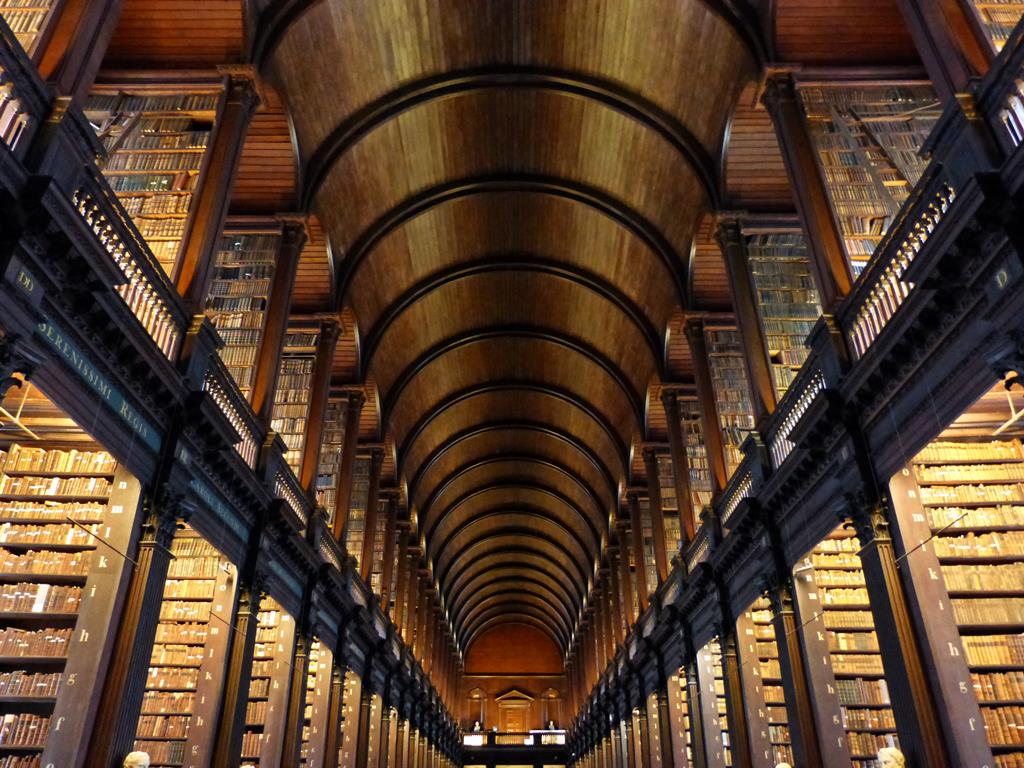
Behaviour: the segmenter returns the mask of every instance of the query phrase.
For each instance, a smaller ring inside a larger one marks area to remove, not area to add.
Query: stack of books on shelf
[[[373,593],[379,595],[383,595],[383,573],[387,507],[387,503],[383,498],[378,501],[378,510],[376,531],[372,532],[374,544],[372,555],[373,559],[371,571],[370,586]]]
[[[705,334],[709,365],[725,450],[727,470],[730,477],[743,457],[740,447],[754,426],[750,392],[742,349],[738,331],[732,328],[717,328],[705,326]]]
[[[756,295],[757,304],[772,365],[773,379],[780,398],[786,391],[809,354],[804,342],[821,314],[820,302],[810,269],[808,252],[803,234],[783,231],[775,233],[760,233],[747,236],[746,241],[748,260]]]
[[[226,587],[227,570],[221,556],[214,547],[188,527],[176,534],[171,547],[173,557],[169,566],[141,712],[136,731],[135,749],[148,752],[153,766],[181,766],[191,742],[190,733],[196,704],[206,698],[202,687],[209,681],[200,672],[207,653],[207,645],[215,634],[211,632],[212,605],[219,587]],[[218,626],[215,633],[223,632],[227,628]]]
[[[1024,15],[1024,0],[970,0],[970,4],[980,20],[996,51],[1002,50],[1011,34]]]
[[[348,554],[356,559],[357,563],[361,559],[362,545],[364,533],[365,517],[369,488],[370,458],[365,456],[359,456],[354,463],[350,505],[347,532],[345,544]]]
[[[248,393],[252,387],[256,361],[263,332],[280,237],[275,234],[255,233],[231,233],[221,238],[206,306],[206,312],[217,329],[224,343],[219,355],[244,395]]]
[[[286,446],[285,460],[297,474],[301,465],[304,441],[307,427],[313,376],[316,360],[316,347],[318,334],[314,332],[291,331],[286,336],[280,366],[270,428],[280,435]]]
[[[691,742],[690,709],[687,693],[687,683],[685,669],[680,669],[678,673],[669,679],[668,689],[673,744],[685,746],[686,765],[693,765],[693,751]]]
[[[280,761],[281,733],[287,709],[282,705],[286,694],[290,675],[291,654],[294,635],[294,622],[271,597],[265,596],[261,599],[242,747],[241,768],[269,768]]]
[[[322,651],[320,639],[314,639],[310,647],[304,706],[304,719],[303,723],[300,766],[309,766],[313,764],[310,753],[314,730],[317,726],[314,722],[318,684],[322,682],[318,679],[321,672],[320,664]]]
[[[941,107],[930,84],[923,84],[833,85],[807,85],[799,89],[808,125],[816,146],[820,166],[845,243],[850,266],[855,275],[860,273],[928,164],[919,153],[941,114]]]
[[[792,751],[787,712],[785,704],[779,656],[771,610],[766,598],[760,597],[752,607],[750,617],[754,629],[757,659],[767,713],[769,737],[773,756],[772,763],[795,763]]]
[[[38,766],[48,738],[50,716],[64,690],[62,683],[64,669],[74,654],[91,652],[91,648],[72,643],[82,601],[89,582],[100,525],[107,515],[109,494],[118,464],[106,451],[13,443],[0,448],[0,662],[0,766]]]
[[[672,556],[680,550],[682,543],[682,533],[676,493],[675,477],[670,454],[662,452],[657,455],[657,466],[664,518],[666,548],[670,562]]]
[[[53,19],[53,12],[55,8],[55,0],[0,0],[0,15],[15,34],[18,41],[26,52],[31,55],[34,51],[36,42]]]
[[[193,198],[204,163],[220,97],[214,93],[181,93],[154,95],[95,93],[86,101],[85,112],[110,154],[104,173],[155,256],[168,275],[173,278]]]
[[[712,482],[704,438],[700,411],[695,401],[680,401],[681,426],[686,448],[689,477],[689,488],[694,514],[699,516],[704,507],[711,504],[712,494]]]
[[[912,467],[933,534],[933,546],[951,602],[986,727],[986,734],[999,766],[1024,765],[1024,732],[1019,725],[1024,721],[1024,625],[1024,452],[1019,439],[965,442],[941,439],[932,443],[914,459]]]
[[[714,698],[710,704],[716,709],[721,732],[721,737],[723,748],[723,758],[725,767],[732,766],[731,745],[727,712],[727,705],[725,697],[725,685],[721,651],[719,641],[716,639],[709,642],[701,653],[710,655],[714,670]]]
[[[857,552],[860,548],[859,542],[849,531],[839,528],[812,552],[813,574],[828,635],[828,645],[849,747],[855,768],[874,768],[878,748],[899,745],[867,591]]]
[[[658,577],[655,553],[652,520],[649,497],[641,495],[638,501],[642,531],[642,540],[644,557],[643,572],[645,576],[648,594],[652,594],[656,591],[658,583]]]
[[[347,410],[347,398],[329,400],[325,414],[316,489],[317,504],[325,509],[330,523],[335,512],[337,479],[340,471],[345,432],[345,426]]]

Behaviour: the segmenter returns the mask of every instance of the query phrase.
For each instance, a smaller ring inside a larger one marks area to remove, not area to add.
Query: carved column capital
[[[875,501],[869,500],[863,492],[845,494],[846,502],[845,509],[839,513],[840,519],[845,521],[848,517],[852,523],[858,539],[863,548],[875,543],[892,541],[886,511],[885,498]]]
[[[21,382],[14,374],[20,374],[25,380],[29,379],[38,365],[42,361],[40,357],[30,351],[18,337],[12,334],[8,334],[0,338],[0,401],[4,398],[12,386],[21,387]]]
[[[778,70],[768,73],[761,100],[769,112],[773,112],[782,104],[786,102],[795,102],[797,98],[795,79],[791,70]]]

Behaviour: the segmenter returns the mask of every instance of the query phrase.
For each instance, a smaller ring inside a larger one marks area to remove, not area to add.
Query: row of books
[[[992,502],[998,503],[1007,502],[1024,501],[1024,488],[1019,484],[988,484],[986,485],[926,486],[922,488],[922,502],[926,504],[946,504],[960,502],[971,502],[975,503]]]
[[[112,173],[120,171],[199,171],[203,159],[202,150],[175,152],[148,152],[144,150],[140,151],[136,147],[136,151],[130,154],[118,154],[111,158],[105,168],[105,172]]]
[[[0,630],[0,656],[7,657],[36,657],[57,658],[66,656],[72,633],[71,629],[46,628],[30,631],[9,627]]]
[[[17,523],[2,523],[0,527],[0,544],[38,546],[52,545],[69,546],[91,546],[95,540],[96,524],[85,527],[69,524],[47,524],[35,526]]]
[[[1024,706],[1016,705],[994,707],[982,707],[981,711],[985,723],[986,735],[991,745],[1024,745]]]
[[[1024,557],[1024,531],[1009,531],[994,533],[969,533],[965,535],[942,537],[936,539],[934,545],[935,552],[941,558],[1005,558]]]
[[[948,465],[981,461],[1000,461],[1024,459],[1024,451],[1019,440],[994,440],[981,442],[938,440],[931,442],[914,457],[913,462],[915,466],[930,463],[940,463]]]
[[[96,473],[105,473],[112,474],[116,468],[116,460],[106,451],[48,449],[12,444],[7,451],[0,451],[0,469],[6,472],[65,472],[89,474]]]
[[[1024,634],[1002,634],[994,632],[986,636],[965,636],[961,638],[969,665],[974,666],[1020,666],[1024,669]]]
[[[944,528],[955,529],[1002,527],[1010,528],[1015,527],[1021,527],[1021,522],[1024,518],[1024,507],[1008,506],[990,506],[966,508],[960,507],[936,507],[927,509],[930,526],[934,529]]]
[[[845,679],[836,681],[837,691],[841,705],[847,706],[868,705],[876,705],[882,707],[890,705],[891,701],[886,681],[882,679]]]
[[[915,468],[915,473],[919,482],[925,484],[933,482],[954,481],[968,483],[985,483],[1009,480],[1024,480],[1024,463],[1018,461],[1004,464],[953,464],[949,465],[933,464],[919,466]]]
[[[1001,50],[1024,14],[1024,3],[1019,0],[972,0],[971,5],[981,21],[993,45],[997,51]]]
[[[0,584],[0,613],[76,613],[81,601],[82,591],[81,587],[34,583]]]
[[[28,500],[9,501],[0,501],[0,519],[8,521],[43,522],[51,520],[58,520],[63,521],[70,518],[80,523],[100,522],[105,508],[104,504],[93,502],[55,502],[48,500],[40,502]]]
[[[25,713],[19,714],[7,714],[0,716],[0,746],[44,746],[49,728],[49,717]]]
[[[190,196],[179,194],[166,195],[144,194],[124,195],[120,197],[121,202],[129,216],[133,218],[137,216],[187,215],[190,202]]]
[[[55,697],[59,690],[62,679],[62,673],[30,673],[20,670],[0,673],[0,697],[17,697],[48,698]]]
[[[164,593],[165,600],[170,598],[183,599],[202,599],[211,595],[214,587],[213,580],[191,578],[193,579],[169,579],[165,582]]]
[[[184,739],[187,735],[188,719],[183,717],[172,717],[157,715],[143,715],[139,720],[137,728],[137,735],[149,738],[167,738]]]
[[[0,572],[6,575],[45,575],[57,573],[63,576],[74,575],[84,576],[88,574],[92,561],[91,555],[82,551],[70,552],[56,552],[48,550],[28,551],[23,554],[19,554],[0,548]]]
[[[76,496],[103,497],[108,495],[110,490],[110,481],[104,477],[60,477],[0,475],[0,494],[6,495],[29,496]]]
[[[946,566],[941,570],[947,588],[950,592],[965,591],[1015,591],[1024,593],[1024,562],[996,565]]]
[[[86,112],[139,113],[151,115],[162,113],[200,112],[212,112],[217,109],[218,99],[217,94],[187,94],[135,95],[119,92],[117,93],[94,93],[89,96],[85,108]],[[181,131],[189,124],[189,120],[178,117],[173,117],[146,123],[147,130]]]
[[[852,675],[885,674],[880,655],[845,654],[840,651],[833,651],[832,656],[833,668],[836,675]]]
[[[202,659],[202,650],[198,649],[198,659],[187,654],[182,664],[193,664],[195,668],[183,667],[167,667],[151,666],[148,673],[147,688],[152,690],[173,689],[194,689],[198,681],[199,672],[198,664]]]
[[[973,686],[979,702],[1024,701],[1024,670],[1012,670],[1007,672],[989,673],[972,673]]]
[[[888,729],[895,730],[896,726],[893,711],[888,709],[871,709],[847,709],[843,711],[844,727],[851,729]]]

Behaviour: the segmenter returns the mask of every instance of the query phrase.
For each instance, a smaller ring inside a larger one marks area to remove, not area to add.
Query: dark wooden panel
[[[853,64],[872,65],[916,63],[917,56],[896,0],[776,0],[776,57],[779,61],[818,64]]]
[[[122,14],[109,48],[106,61],[106,66],[158,69],[193,68],[210,68],[222,64],[236,63],[241,60],[243,37],[241,0],[124,0]]]

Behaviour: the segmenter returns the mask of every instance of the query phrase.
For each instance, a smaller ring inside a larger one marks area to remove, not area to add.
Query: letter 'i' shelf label
[[[36,332],[63,360],[121,419],[148,446],[155,451],[159,450],[162,438],[156,428],[145,419],[127,400],[124,396],[54,321],[41,311],[42,320],[36,324]],[[5,277],[28,297],[33,306],[39,307],[42,297],[39,281],[22,265],[13,259]]]

